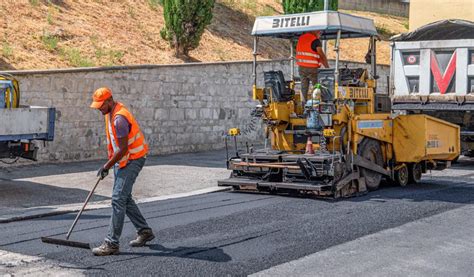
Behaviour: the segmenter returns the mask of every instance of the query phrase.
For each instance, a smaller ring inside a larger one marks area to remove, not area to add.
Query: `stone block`
[[[202,108],[204,109],[200,109],[199,114],[200,112],[200,118],[203,119],[212,119],[213,115],[213,110],[208,108]]]
[[[168,119],[170,116],[169,109],[163,108],[157,108],[159,109],[155,109],[154,118],[156,120],[168,120]]]
[[[192,101],[192,104],[193,108],[203,108],[207,106],[207,102],[206,101],[202,101],[200,100],[198,101]]]
[[[30,80],[31,89],[33,90],[45,92],[50,92],[51,90],[51,83],[53,78],[53,80],[55,79],[51,76],[45,75],[37,75],[27,79],[31,79]],[[21,87],[21,83],[22,79],[20,79],[20,89],[22,89]]]
[[[191,139],[193,135],[194,134],[188,133],[177,134],[177,139],[176,144],[181,145],[186,145],[191,143]]]
[[[176,108],[172,108],[171,107],[170,112],[169,120],[184,120],[185,116],[184,110],[182,109]]]
[[[188,120],[193,120],[198,119],[198,117],[199,113],[197,109],[185,109],[185,119]]]

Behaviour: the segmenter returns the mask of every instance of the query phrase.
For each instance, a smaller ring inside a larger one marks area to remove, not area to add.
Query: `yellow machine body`
[[[429,169],[441,169],[460,155],[460,131],[458,126],[426,115],[395,115],[391,113],[390,99],[385,95],[376,94],[377,83],[376,48],[376,29],[371,20],[351,16],[351,22],[342,23],[339,30],[333,31],[334,26],[324,26],[321,19],[313,28],[329,39],[335,39],[334,48],[336,59],[333,68],[317,69],[317,82],[304,98],[296,88],[297,81],[294,77],[294,47],[291,48],[290,80],[285,80],[282,70],[263,71],[265,88],[257,88],[257,47],[259,35],[290,39],[292,46],[303,30],[266,29],[264,24],[255,24],[253,78],[253,99],[259,102],[253,114],[261,117],[265,125],[265,149],[248,148],[246,153],[238,153],[227,161],[227,167],[232,170],[230,179],[219,181],[219,186],[230,186],[236,189],[247,189],[270,192],[286,192],[310,193],[317,196],[342,197],[377,189],[383,178],[403,186],[421,181],[421,175]],[[352,38],[355,29],[361,26],[372,26],[368,29],[360,30],[358,36],[370,38],[366,60],[370,65],[370,71],[362,67],[355,68],[341,67],[339,59],[339,41],[344,38]],[[323,14],[305,13],[309,17],[317,17]],[[346,30],[345,24],[355,24]],[[304,104],[301,99],[308,99]],[[267,147],[269,139],[271,147]]]
[[[369,138],[379,141],[384,149],[384,161],[394,158],[397,163],[416,163],[426,160],[454,160],[460,153],[460,147],[459,142],[460,130],[458,126],[436,118],[425,115],[405,115],[393,116],[389,113],[377,113],[374,109],[374,90],[371,86],[366,88],[356,87],[336,87],[335,93],[337,103],[336,108],[338,112],[333,116],[334,124],[331,128],[324,129],[324,136],[328,138],[339,138],[328,141],[328,150],[335,150],[340,148],[340,139],[344,139],[345,144],[352,140],[352,152],[357,153],[357,145],[364,138]],[[295,140],[295,133],[299,130],[303,130],[306,124],[306,119],[296,116],[302,113],[302,108],[299,101],[289,101],[285,102],[270,102],[265,109],[264,116],[269,123],[266,127],[270,129],[272,149],[298,153],[306,148],[306,139]],[[340,138],[343,125],[350,125],[349,137]],[[376,83],[366,79],[368,86]],[[346,100],[352,101],[352,105],[347,105]],[[313,148],[318,149],[317,143]]]
[[[0,108],[18,108],[20,104],[19,105],[20,99],[20,90],[18,81],[11,76],[10,75],[6,75],[0,74],[0,97],[2,98],[0,102],[3,105]]]
[[[365,136],[384,141],[388,143],[392,143],[392,131],[390,114],[377,114],[374,110],[374,87],[352,87],[336,86],[334,94],[338,103],[336,106],[338,113],[334,115],[335,125],[351,123],[354,132],[351,136],[353,141],[360,140],[361,137]],[[303,107],[300,100],[299,94],[295,94],[294,100],[283,102],[273,102],[270,96],[268,105],[265,106],[263,116],[271,135],[271,141],[272,149],[298,153],[305,149],[306,145],[306,136],[298,139],[298,131],[304,130],[306,125],[306,119],[301,117],[303,113]],[[335,126],[332,128],[323,129],[325,137],[336,137],[340,136],[341,127]],[[254,88],[254,100],[264,100],[264,89]],[[329,149],[337,149],[339,143],[337,139],[328,142]],[[375,122],[383,122],[382,126],[369,128]],[[368,85],[375,85],[375,82],[367,82],[369,80],[363,79]],[[346,101],[350,101],[354,104],[350,108]],[[363,77],[368,76],[365,71]],[[314,148],[318,149],[317,143]]]
[[[376,81],[367,78],[368,74],[365,69],[360,81],[365,87],[338,86],[336,82],[332,92],[334,112],[330,114],[331,118],[331,125],[325,125],[323,130],[318,135],[319,140],[306,129],[307,119],[304,114],[304,107],[300,100],[299,94],[295,93],[290,100],[278,101],[272,97],[273,93],[268,88],[262,89],[254,87],[254,99],[261,101],[263,110],[262,117],[266,125],[266,132],[271,140],[271,149],[294,155],[289,157],[281,156],[279,160],[290,159],[294,164],[254,164],[255,169],[248,164],[230,163],[238,169],[245,168],[246,172],[259,172],[263,169],[270,172],[276,168],[284,168],[283,173],[296,175],[303,170],[301,165],[296,166],[293,162],[308,158],[308,144],[311,138],[312,152],[327,153],[335,153],[339,152],[343,155],[352,156],[356,165],[359,169],[356,178],[357,188],[343,189],[333,195],[343,196],[366,190],[365,184],[371,173],[366,168],[372,168],[376,172],[403,185],[409,181],[408,175],[415,179],[428,169],[437,165],[437,161],[452,161],[460,155],[460,147],[459,143],[460,131],[459,127],[448,122],[425,115],[393,115],[389,112],[377,112],[375,106],[375,89]],[[366,185],[370,190],[378,187],[379,178]],[[368,140],[375,144],[376,150],[366,150]],[[318,195],[325,195],[325,191],[317,191]],[[324,138],[324,149],[320,142]],[[292,186],[283,183],[283,187]],[[370,151],[378,152],[372,155]],[[333,176],[338,174],[333,170]]]
[[[396,117],[393,122],[393,145],[396,159],[398,162],[417,163],[423,160],[453,160],[460,154],[460,127],[451,123],[426,115],[419,114],[417,115],[401,115]]]

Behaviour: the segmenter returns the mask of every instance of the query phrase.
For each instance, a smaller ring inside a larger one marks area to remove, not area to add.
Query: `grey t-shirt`
[[[118,116],[115,116],[114,124],[116,132],[117,139],[125,137],[128,137],[131,127],[131,125],[125,117],[121,115],[116,115]]]

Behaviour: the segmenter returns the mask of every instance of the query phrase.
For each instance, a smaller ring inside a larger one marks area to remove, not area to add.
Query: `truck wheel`
[[[383,166],[383,158],[381,149],[380,144],[378,141],[372,139],[364,138],[362,142],[358,145],[358,155],[380,166]],[[377,190],[380,184],[382,178],[382,174],[364,168],[360,168],[361,176],[365,178],[366,186],[369,191]]]
[[[422,175],[422,167],[420,163],[417,163],[410,165],[409,172],[409,183],[412,183],[416,184],[420,182]]]
[[[409,172],[408,168],[406,164],[402,164],[400,168],[399,169],[395,171],[395,180],[396,184],[397,184],[404,187],[405,186],[409,183]]]

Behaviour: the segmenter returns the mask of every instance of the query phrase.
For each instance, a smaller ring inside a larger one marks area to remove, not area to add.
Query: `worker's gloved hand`
[[[101,167],[98,172],[97,175],[97,177],[100,177],[102,181],[108,174],[108,171],[110,170],[103,168],[105,167]]]

